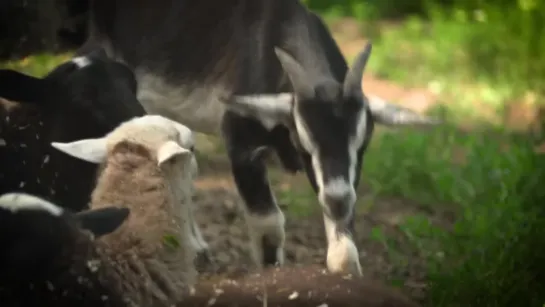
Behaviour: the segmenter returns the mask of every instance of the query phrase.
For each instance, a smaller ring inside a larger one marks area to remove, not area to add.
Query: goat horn
[[[275,46],[274,50],[279,61],[290,80],[295,93],[306,97],[310,97],[314,96],[314,89],[313,85],[309,81],[308,76],[301,64],[285,51]]]
[[[366,66],[372,50],[372,46],[371,42],[367,42],[366,46],[363,49],[359,54],[351,68],[348,71],[345,78],[343,86],[343,93],[350,95],[355,95],[360,96],[362,93],[362,87],[361,83]]]

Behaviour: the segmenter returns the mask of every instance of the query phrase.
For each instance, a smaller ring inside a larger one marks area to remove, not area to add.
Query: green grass
[[[545,301],[545,259],[539,250],[545,236],[543,173],[545,159],[534,154],[532,136],[510,135],[502,117],[508,107],[536,109],[544,103],[545,62],[542,56],[545,46],[535,35],[542,32],[537,12],[524,1],[519,1],[519,8],[496,8],[480,0],[476,11],[428,9],[428,20],[414,16],[393,24],[357,16],[357,10],[349,6],[359,1],[341,1],[337,7],[325,12],[328,23],[334,23],[339,16],[352,16],[362,21],[362,33],[374,40],[374,51],[368,66],[369,71],[380,78],[392,80],[410,87],[425,87],[438,96],[449,119],[456,123],[481,122],[492,124],[491,128],[463,133],[451,125],[424,132],[408,130],[386,132],[375,138],[365,160],[363,175],[376,194],[402,196],[419,202],[430,212],[447,210],[455,213],[456,219],[453,231],[446,231],[430,222],[429,217],[422,214],[408,217],[401,229],[428,262],[429,286],[427,306],[543,306]],[[373,233],[374,239],[389,245],[392,259],[403,259],[389,239],[377,229]],[[320,10],[328,1],[310,1]],[[374,14],[371,9],[371,18],[381,17]]]
[[[47,73],[60,64],[70,59],[72,54],[70,53],[66,53],[55,55],[44,53],[30,56],[18,61],[11,61],[0,63],[0,68],[13,69],[33,76],[40,77],[44,76]]]
[[[473,30],[472,25],[460,21],[439,19],[433,23],[425,22],[419,18],[413,17],[406,20],[399,26],[385,27],[375,41],[375,46],[372,59],[369,63],[369,71],[378,77],[402,83],[408,86],[426,88],[438,96],[450,113],[460,119],[472,117],[476,120],[486,120],[499,126],[503,124],[502,117],[505,106],[515,101],[519,104],[521,100],[532,105],[536,105],[544,100],[533,87],[519,79],[508,78],[501,73],[493,74],[480,70],[475,64],[475,60],[467,49],[463,48],[469,34]]]

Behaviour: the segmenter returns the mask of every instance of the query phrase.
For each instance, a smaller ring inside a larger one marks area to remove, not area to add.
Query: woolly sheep
[[[192,148],[194,142],[192,132],[187,127],[163,117],[154,115],[146,115],[124,123],[103,138],[81,140],[69,143],[52,143],[53,147],[74,157],[94,163],[101,164],[96,186],[91,196],[91,209],[101,209],[108,203],[131,208],[131,217],[115,232],[97,242],[97,246],[112,259],[114,269],[119,276],[119,286],[129,306],[169,306],[183,297],[188,285],[193,284],[196,274],[194,263],[195,247],[192,241],[190,224],[192,221],[191,206],[192,183],[197,171],[197,164],[193,154],[188,148]]]
[[[134,271],[143,267],[118,266],[124,259],[111,251],[106,239],[116,234],[127,224],[130,209],[108,206],[75,214],[44,200],[27,194],[12,193],[0,196],[0,243],[4,249],[0,256],[0,302],[11,307],[32,307],[45,306],[68,307],[124,307],[135,306],[135,302],[123,297],[131,287],[137,285],[145,292],[153,290],[145,285],[150,279]],[[264,298],[268,306],[283,307],[416,307],[420,306],[398,292],[375,282],[348,275],[331,274],[319,265],[268,269],[263,272],[234,277],[218,276],[198,281],[191,290],[169,306],[165,303],[147,304],[141,301],[139,306],[216,307],[262,307]],[[148,233],[147,229],[141,227],[134,232]]]
[[[44,306],[67,307],[94,307],[98,306],[109,307],[125,307],[112,276],[107,274],[111,271],[106,264],[96,267],[92,266],[96,259],[102,259],[92,244],[94,239],[115,231],[129,215],[129,209],[105,206],[101,208],[74,213],[53,204],[45,200],[28,194],[18,193],[11,193],[0,196],[0,242],[2,249],[0,256],[0,301],[2,306],[19,307],[39,307]]]

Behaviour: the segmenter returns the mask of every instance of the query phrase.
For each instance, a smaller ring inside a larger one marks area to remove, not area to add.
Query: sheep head
[[[107,135],[101,138],[86,139],[65,143],[53,142],[51,145],[55,148],[73,157],[93,163],[99,164],[105,162],[112,151],[117,145],[123,142],[138,144],[143,146],[149,150],[156,160],[159,167],[169,169],[166,166],[179,159],[185,165],[189,166],[193,177],[197,174],[197,164],[192,151],[194,147],[194,140],[192,131],[184,125],[158,115],[146,115],[141,117],[137,117],[122,124]]]

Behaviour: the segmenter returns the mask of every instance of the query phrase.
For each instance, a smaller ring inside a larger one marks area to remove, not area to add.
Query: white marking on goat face
[[[302,148],[311,156],[311,165],[314,172],[314,176],[318,190],[318,198],[322,206],[328,211],[338,206],[342,213],[351,210],[356,200],[355,184],[358,170],[359,152],[365,141],[367,120],[367,110],[361,106],[351,116],[342,118],[324,114],[325,112],[334,113],[333,108],[324,109],[321,118],[311,118],[312,115],[320,117],[320,112],[301,112],[300,108],[295,108],[293,113],[296,131]],[[344,213],[343,216],[335,216],[339,218],[347,218]]]
[[[88,58],[84,56],[80,56],[82,57],[77,57],[72,59],[71,62],[75,64],[80,69],[85,67],[91,64],[91,60]]]
[[[21,210],[40,210],[45,211],[54,216],[59,216],[63,214],[63,209],[43,199],[33,196],[29,194],[21,193],[10,193],[0,196],[0,207],[7,210],[14,212]]]

